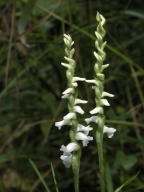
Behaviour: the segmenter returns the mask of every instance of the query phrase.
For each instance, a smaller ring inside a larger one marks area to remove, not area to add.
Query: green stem
[[[105,184],[104,177],[105,179],[104,168],[104,163],[103,148],[103,134],[100,134],[102,133],[98,131],[100,130],[96,131],[96,139],[98,151],[99,164],[100,174],[100,182],[101,192],[105,192]]]

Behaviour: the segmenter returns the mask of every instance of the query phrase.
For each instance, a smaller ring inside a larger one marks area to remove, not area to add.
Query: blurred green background
[[[69,142],[68,132],[69,128],[65,127],[60,131],[54,126],[54,122],[62,119],[63,115],[67,113],[67,102],[60,99],[61,93],[66,87],[65,69],[60,64],[63,60],[64,52],[63,33],[70,33],[75,42],[77,69],[76,74],[82,77],[93,78],[93,65],[95,61],[93,54],[96,24],[95,15],[98,10],[107,20],[106,27],[107,33],[106,38],[108,45],[106,49],[107,55],[106,63],[110,63],[110,66],[106,73],[106,79],[105,90],[116,95],[114,99],[111,99],[111,107],[106,110],[107,124],[117,129],[115,136],[111,139],[104,138],[104,144],[106,160],[106,170],[107,192],[111,192],[122,183],[136,174],[139,173],[136,179],[128,186],[121,191],[126,192],[144,192],[144,77],[144,7],[143,0],[31,0],[0,0],[0,192],[19,192],[23,191],[34,192],[46,191],[45,187],[40,180],[42,176],[52,192],[55,191],[55,186],[51,166],[51,161],[53,166],[60,191],[65,192],[73,192],[73,177],[71,169],[65,169],[59,157],[60,153],[59,149],[61,145]],[[88,147],[83,149],[80,178],[80,189],[84,192],[99,192],[99,174],[97,153],[97,149],[93,141]],[[87,112],[94,107],[94,96],[89,86],[80,83],[81,98],[88,99],[90,105],[86,108]],[[36,170],[40,172],[40,176],[38,176]],[[88,113],[84,115],[88,117]]]

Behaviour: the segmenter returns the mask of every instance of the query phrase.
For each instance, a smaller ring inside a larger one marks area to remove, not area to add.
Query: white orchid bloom
[[[110,105],[107,99],[101,99],[102,104],[106,106],[110,106]]]
[[[63,163],[67,169],[68,168],[71,166],[72,153],[73,151],[77,151],[79,147],[78,146],[77,144],[73,142],[74,143],[70,143],[66,146],[62,145],[60,149],[60,151],[63,151],[63,155],[60,156],[60,158],[63,162]]]
[[[102,95],[102,97],[114,97],[114,95],[107,92],[103,92]]]
[[[86,120],[84,121],[88,124],[92,122],[97,123],[97,122],[98,117],[97,116],[93,116],[89,118],[84,119]]]
[[[103,133],[106,133],[108,137],[108,138],[112,138],[114,134],[116,131],[116,129],[110,127],[104,126]]]
[[[78,132],[81,131],[85,133],[87,136],[92,129],[93,131],[93,128],[89,126],[84,126],[80,124],[78,124],[77,130]]]
[[[90,111],[90,114],[94,114],[101,113],[103,109],[101,108],[103,107],[97,107]]]
[[[84,110],[79,106],[74,106],[75,113],[76,112],[80,114],[84,114]]]
[[[63,95],[72,93],[73,92],[73,88],[69,88],[67,89],[62,93]]]
[[[93,140],[93,137],[88,136],[85,134],[81,132],[77,132],[76,137],[77,140],[81,140],[83,145],[83,146],[87,146],[89,142],[89,141]]]
[[[61,120],[63,121],[55,122],[55,126],[58,127],[59,130],[61,130],[61,127],[65,125],[70,125],[70,122],[66,120]]]
[[[77,77],[73,77],[72,81],[74,82],[79,81],[85,81],[86,79],[85,78]]]
[[[62,118],[67,121],[68,121],[74,118],[75,118],[76,114],[74,113],[69,113]]]
[[[79,99],[77,98],[75,101],[75,105],[78,104],[84,104],[88,103],[88,101]]]

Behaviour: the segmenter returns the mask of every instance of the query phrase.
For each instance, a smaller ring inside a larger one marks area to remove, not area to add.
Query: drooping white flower
[[[89,118],[84,119],[86,120],[84,121],[88,124],[92,122],[97,123],[97,116],[93,116]]]
[[[70,94],[64,94],[66,95],[62,95],[61,98],[63,99],[67,99],[68,98]]]
[[[76,137],[77,140],[81,140],[83,145],[83,146],[87,146],[89,142],[89,141],[93,140],[93,137],[88,136],[85,134],[81,132],[77,132]]]
[[[61,155],[60,158],[63,162],[63,163],[67,169],[68,168],[71,166],[72,157],[72,154],[68,155]]]
[[[70,125],[70,122],[66,120],[61,120],[63,121],[55,122],[55,126],[58,127],[59,131],[60,130],[62,126],[66,125]]]
[[[102,97],[114,97],[114,95],[107,92],[103,92],[102,95]]]
[[[85,133],[87,136],[92,129],[93,131],[93,128],[89,126],[83,126],[82,124],[78,124],[77,131],[81,131]]]
[[[86,78],[85,82],[89,83],[96,84],[96,80],[92,79],[93,80],[87,80]]]
[[[106,106],[110,106],[110,105],[107,99],[101,99],[102,104]]]
[[[77,144],[73,142],[74,143],[70,143],[66,146],[62,145],[60,149],[60,151],[63,151],[63,155],[60,156],[60,158],[63,162],[63,163],[67,169],[68,168],[71,166],[72,154],[73,151],[77,151],[79,147],[78,146]]]
[[[62,61],[61,65],[67,68],[70,68],[70,65],[66,63],[63,63]]]
[[[106,133],[108,137],[108,138],[112,138],[114,134],[116,131],[116,129],[110,127],[104,126],[103,133]]]
[[[93,114],[102,113],[102,109],[103,111],[102,107],[95,107],[94,109],[90,111],[90,114]]]
[[[78,104],[84,104],[88,103],[88,101],[79,99],[77,98],[75,101],[75,105]]]
[[[69,88],[67,89],[62,93],[63,95],[72,93],[73,92],[73,88]]]
[[[76,143],[72,142],[73,143],[70,143],[66,146],[62,145],[60,149],[61,152],[62,150],[64,154],[67,155],[71,154],[72,152],[78,150],[78,145]]]
[[[71,119],[75,118],[76,114],[75,116],[75,113],[69,113],[62,118],[66,121],[72,120]]]
[[[77,82],[73,82],[72,84],[75,88],[76,86],[77,88],[78,84]]]
[[[72,81],[74,82],[79,81],[85,81],[86,79],[85,78],[77,77],[73,77]]]
[[[84,114],[84,110],[79,106],[74,106],[75,113],[76,112],[80,114]]]

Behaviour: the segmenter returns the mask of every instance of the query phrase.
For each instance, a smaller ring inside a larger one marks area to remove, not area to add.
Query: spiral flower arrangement
[[[71,126],[70,133],[70,142],[67,146],[62,145],[60,149],[63,153],[60,157],[64,164],[68,169],[72,165],[73,172],[74,174],[75,192],[79,192],[79,172],[80,166],[81,148],[82,144],[84,147],[88,145],[89,141],[93,140],[93,137],[89,136],[89,132],[94,129],[88,125],[92,122],[96,123],[96,127],[94,128],[95,133],[95,137],[97,145],[99,159],[100,177],[101,192],[105,192],[104,169],[103,146],[103,135],[105,132],[110,139],[116,130],[112,128],[105,125],[105,121],[104,106],[111,106],[106,98],[107,97],[114,97],[114,95],[104,91],[104,86],[105,76],[103,71],[110,65],[108,64],[104,64],[104,59],[105,61],[106,55],[104,49],[106,45],[106,41],[104,39],[106,33],[104,27],[105,22],[105,18],[101,14],[97,13],[96,18],[98,24],[97,29],[95,32],[96,39],[95,42],[96,51],[94,51],[94,55],[96,60],[94,67],[94,79],[86,80],[88,79],[75,76],[76,63],[73,57],[75,50],[73,47],[74,43],[70,35],[64,34],[64,42],[66,47],[65,50],[65,57],[66,63],[60,63],[67,69],[66,74],[67,79],[68,83],[68,87],[62,94],[62,99],[68,99],[68,110],[69,110],[68,114],[64,116],[62,121],[56,122],[55,125],[60,130],[62,126],[67,125]],[[78,120],[78,114],[83,115],[85,111],[78,105],[83,104],[89,103],[85,100],[83,100],[78,98],[78,81],[83,81],[92,84],[92,88],[95,93],[95,101],[96,107],[90,111],[91,117],[84,119],[87,126],[80,124]]]

